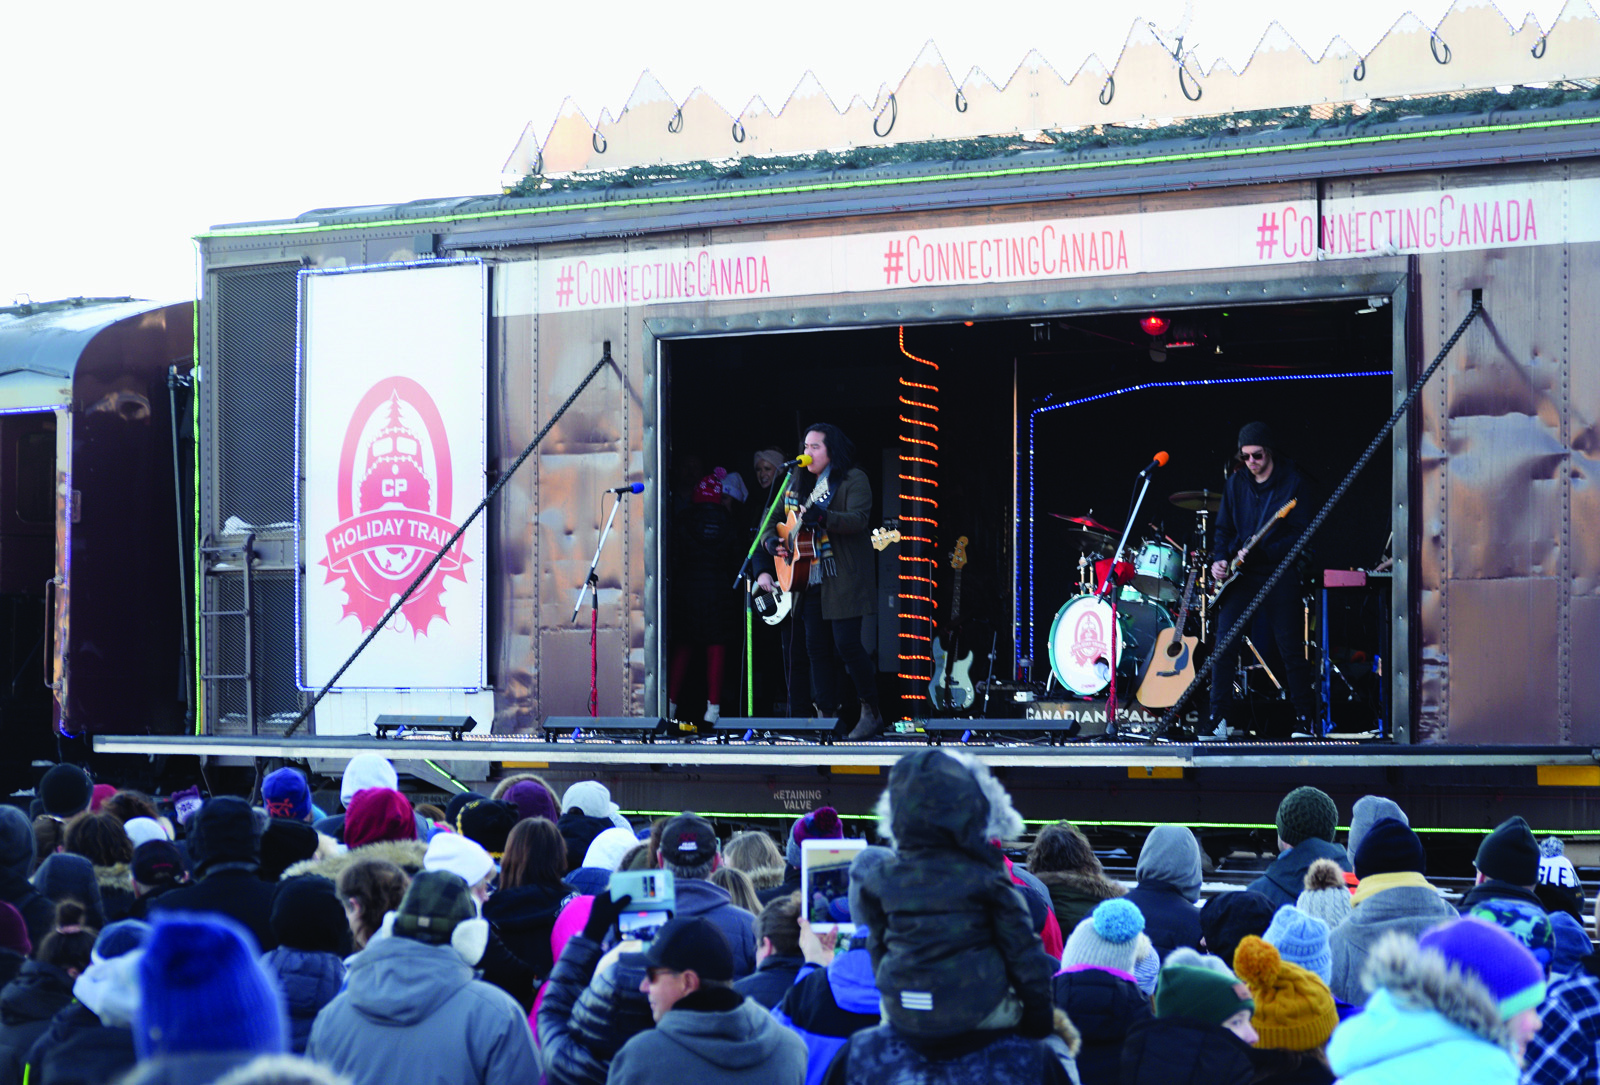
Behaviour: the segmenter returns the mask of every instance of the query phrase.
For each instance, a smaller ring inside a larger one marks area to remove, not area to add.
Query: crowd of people
[[[1335,801],[1313,786],[1293,789],[1277,807],[1277,857],[1249,888],[1202,887],[1202,847],[1187,826],[1156,825],[1141,846],[1132,888],[1109,877],[1084,834],[1065,821],[1040,828],[1018,862],[1025,824],[997,777],[966,753],[927,747],[893,765],[869,835],[848,868],[848,924],[816,924],[799,891],[804,842],[844,838],[847,820],[827,806],[797,817],[780,838],[749,830],[725,840],[695,812],[633,825],[597,780],[556,791],[535,774],[508,776],[488,794],[460,793],[443,808],[409,801],[390,762],[371,754],[350,760],[334,813],[318,809],[307,777],[292,767],[269,773],[251,798],[186,790],[163,800],[102,784],[65,762],[43,774],[29,811],[0,805],[0,1085],[391,1085],[647,1085],[1014,1085],[1251,1085],[1600,1082],[1600,960],[1586,931],[1583,886],[1561,846],[1513,816],[1481,840],[1475,888],[1454,902],[1427,880],[1427,849],[1398,804],[1374,795],[1355,802],[1343,844]],[[619,870],[672,872],[673,915],[645,941],[620,932],[633,900],[612,882]]]

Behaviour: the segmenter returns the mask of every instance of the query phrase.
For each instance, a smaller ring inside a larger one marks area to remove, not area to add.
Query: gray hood
[[[1409,826],[1409,820],[1405,812],[1390,799],[1368,794],[1357,800],[1353,807],[1346,848],[1352,860],[1362,839],[1376,822],[1385,818],[1393,818]]]
[[[473,972],[449,945],[431,946],[401,936],[389,936],[375,940],[349,961],[347,988],[351,1005],[365,1017],[379,1024],[401,1026],[414,1025],[427,1018],[448,998],[473,979]]]
[[[1198,842],[1191,829],[1181,825],[1166,824],[1155,827],[1147,837],[1137,860],[1136,875],[1140,882],[1152,881],[1164,883],[1176,889],[1192,903],[1198,901],[1202,876],[1202,858]]]
[[[655,1030],[658,1035],[686,1049],[691,1055],[727,1070],[743,1070],[760,1066],[777,1055],[784,1031],[757,1002],[747,997],[736,1009],[720,1012],[682,1010],[669,1012],[662,1017]]]

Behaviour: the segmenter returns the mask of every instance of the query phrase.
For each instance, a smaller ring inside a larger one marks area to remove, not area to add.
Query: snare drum
[[[1063,606],[1054,619],[1048,641],[1052,670],[1057,680],[1067,689],[1082,696],[1093,696],[1105,690],[1110,683],[1111,634],[1112,610],[1109,602],[1090,595],[1080,595]],[[1143,600],[1123,598],[1118,601],[1116,658],[1118,678],[1131,683],[1149,657],[1161,628],[1172,628],[1172,619],[1161,606]]]
[[[1135,558],[1133,582],[1146,597],[1174,603],[1180,598],[1184,577],[1183,555],[1179,548],[1161,539],[1154,539],[1144,542]]]

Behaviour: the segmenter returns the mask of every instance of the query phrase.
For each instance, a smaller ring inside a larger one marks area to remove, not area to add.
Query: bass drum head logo
[[[371,631],[458,527],[452,516],[453,478],[448,438],[437,405],[420,383],[405,377],[390,377],[378,382],[362,396],[346,428],[337,477],[338,524],[326,534],[327,556],[319,563],[327,569],[326,583],[342,581],[346,597],[343,616],[356,616],[363,632]],[[391,628],[424,637],[433,621],[448,622],[441,596],[450,577],[465,581],[463,544],[459,539],[389,623]]]

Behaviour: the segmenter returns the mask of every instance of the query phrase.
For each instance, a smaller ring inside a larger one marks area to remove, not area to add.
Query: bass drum
[[[1110,682],[1112,608],[1109,602],[1090,595],[1080,595],[1063,606],[1053,621],[1048,642],[1052,670],[1057,680],[1068,690],[1086,698],[1103,692]],[[1127,699],[1132,701],[1132,684],[1150,655],[1160,630],[1174,626],[1165,609],[1144,599],[1118,599],[1116,657],[1119,682],[1128,682]]]

